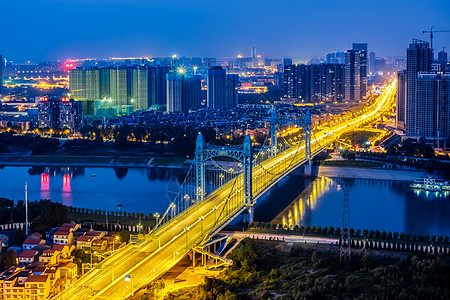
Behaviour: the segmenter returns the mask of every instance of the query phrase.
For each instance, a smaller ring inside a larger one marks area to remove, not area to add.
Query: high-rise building
[[[346,52],[345,67],[345,100],[350,101],[358,101],[361,99],[360,94],[361,91],[360,86],[360,54],[358,50],[349,50]]]
[[[231,108],[233,108],[237,106],[238,102],[238,92],[237,88],[239,83],[239,78],[238,74],[227,74],[226,76],[225,91],[225,95],[226,107]]]
[[[373,74],[376,72],[375,65],[376,57],[375,52],[371,51],[369,54],[369,72]]]
[[[131,70],[131,80],[132,78],[131,95],[130,103],[132,106],[134,111],[147,109],[150,106],[148,105],[149,99],[148,88],[149,86],[148,81],[149,69],[145,67],[136,67]]]
[[[47,96],[43,97],[40,97],[38,105],[38,127],[48,129],[57,129],[59,126],[59,103],[56,99],[52,99]]]
[[[170,67],[164,66],[157,66],[155,67],[149,67],[148,83],[149,85],[149,100],[148,107],[159,110],[166,110],[167,99],[166,76],[170,71]]]
[[[221,67],[216,66],[208,69],[207,76],[207,106],[211,108],[221,109],[222,108],[234,108],[237,104],[238,98],[237,89],[239,78],[237,74],[226,74],[226,71]]]
[[[251,57],[252,59],[257,57],[256,51],[256,47],[252,47],[251,50]]]
[[[417,137],[419,134],[417,126],[417,85],[417,77],[419,72],[430,72],[433,59],[432,51],[428,42],[420,40],[414,39],[407,50],[406,89],[406,114],[405,125],[406,135],[412,137]]]
[[[127,78],[128,68],[124,67],[119,67],[111,69],[110,74],[110,93],[113,105],[116,106],[124,106],[128,105],[128,82]]]
[[[167,111],[170,112],[178,111],[180,112],[187,113],[189,109],[201,107],[201,76],[197,75],[190,76],[183,73],[177,72],[179,73],[169,73],[166,75],[167,83]]]
[[[274,85],[279,88],[284,90],[284,72],[279,72],[279,71],[274,73]]]
[[[284,97],[287,98],[297,98],[298,96],[298,87],[297,70],[297,66],[290,64],[284,64],[284,74],[283,78],[284,82]]]
[[[168,112],[172,112],[177,111],[184,112],[183,102],[185,102],[185,99],[183,99],[183,87],[185,78],[184,74],[172,73],[168,73],[166,76],[167,84],[166,82],[167,94],[166,92],[167,98],[167,104],[166,108]]]
[[[397,72],[397,76],[398,80],[397,81],[396,104],[396,127],[399,129],[404,130],[405,128],[406,112],[406,80],[407,74],[406,70],[405,70]]]
[[[40,97],[38,105],[38,128],[70,130],[72,132],[79,132],[83,124],[83,101],[76,101],[67,97],[64,97],[60,99],[46,97]]]
[[[109,97],[110,93],[110,69],[106,68],[93,68],[87,69],[78,68],[69,70],[69,80],[71,97],[77,101],[83,101],[84,113],[86,115],[94,115],[95,111],[94,106],[94,101]]]
[[[448,53],[443,50],[438,53],[438,63],[441,64],[446,64],[448,61],[447,54]]]
[[[417,103],[416,124],[417,136],[433,142],[434,146],[443,145],[443,141],[450,137],[450,74],[420,73],[417,76],[416,86],[417,90]]]
[[[77,68],[75,69],[69,70],[69,84],[71,96],[76,100],[85,100],[87,99],[86,94],[86,70],[85,70],[81,68]]]
[[[296,73],[295,75],[297,82],[296,90],[298,99],[305,102],[329,102],[342,101],[344,98],[344,64],[314,64],[312,65],[298,65],[295,69]]]
[[[363,98],[366,96],[367,88],[367,69],[368,47],[367,43],[353,43],[353,50],[358,50],[360,55],[360,97]]]
[[[208,69],[207,76],[207,106],[211,108],[225,108],[225,93],[226,71],[222,67],[216,66],[217,67],[212,67]]]
[[[2,55],[0,53],[0,96],[3,92],[3,73],[4,63]]]
[[[58,106],[58,128],[63,129],[67,129],[71,132],[79,132],[83,124],[83,101],[75,101],[72,99],[66,98],[62,98]]]

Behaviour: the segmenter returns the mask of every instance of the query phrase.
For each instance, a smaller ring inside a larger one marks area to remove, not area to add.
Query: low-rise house
[[[26,250],[19,254],[18,257],[18,264],[22,266],[24,266],[35,261],[38,251],[34,250]]]
[[[69,244],[73,244],[73,233],[80,228],[80,224],[70,223],[63,223],[53,234],[53,243],[56,244],[65,244],[65,245]]]
[[[67,245],[72,243],[73,239],[73,233],[70,229],[60,228],[54,233],[53,239],[53,243],[56,244],[60,244]]]
[[[42,239],[42,235],[40,233],[36,232],[34,232],[34,233],[28,236],[28,238],[32,239],[36,239],[40,240]]]
[[[48,249],[50,250],[45,250],[39,257],[39,262],[45,264],[53,264],[51,265],[57,264],[58,260],[58,256],[60,255],[60,252],[56,250],[54,250]]]
[[[25,283],[27,279],[30,274],[30,271],[23,270],[19,270],[4,280],[3,293],[4,300],[5,299],[25,299],[24,297]]]
[[[102,252],[106,251],[108,246],[108,240],[106,237],[102,237],[104,238],[94,240],[92,243],[92,247],[93,251]]]
[[[65,280],[69,282],[76,279],[78,275],[78,265],[72,262],[67,262],[69,263],[64,263],[59,265],[60,273],[63,278],[65,278]]]
[[[51,284],[50,279],[48,275],[29,275],[25,282],[25,299],[29,299],[42,300],[48,299],[51,291]]]
[[[72,252],[77,248],[73,245],[55,245],[57,244],[53,245],[51,249],[54,250],[59,251],[60,253],[57,258],[57,263],[64,262],[72,261],[73,259],[71,256]]]
[[[35,238],[31,238],[29,237],[24,241],[23,246],[23,250],[28,250],[32,249],[37,246],[39,245],[43,245],[45,244],[45,240]]]
[[[77,249],[81,249],[85,251],[90,251],[92,246],[93,241],[98,239],[98,237],[94,236],[80,236],[77,241]]]

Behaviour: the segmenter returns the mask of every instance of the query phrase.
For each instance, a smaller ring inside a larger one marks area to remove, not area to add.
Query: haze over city
[[[175,53],[181,56],[212,56],[217,57],[248,56],[250,47],[255,46],[261,54],[270,57],[295,57],[302,60],[334,51],[343,51],[353,42],[367,42],[376,53],[384,57],[405,56],[404,48],[412,37],[428,39],[422,32],[433,26],[437,29],[450,27],[450,2],[433,0],[424,2],[416,0],[382,1],[363,2],[354,0],[346,1],[301,1],[291,0],[275,1],[261,0],[255,1],[221,0],[217,1],[197,0],[193,1],[177,0],[164,1],[160,0],[109,0],[0,0],[0,25],[1,30],[0,47],[3,55],[14,61],[40,61],[73,58],[142,57],[170,56]],[[441,50],[449,37],[437,36],[435,49]]]

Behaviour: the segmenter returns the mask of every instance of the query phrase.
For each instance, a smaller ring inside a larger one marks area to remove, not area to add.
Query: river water
[[[322,177],[314,179],[305,179],[300,172],[294,172],[284,178],[259,199],[255,207],[255,220],[260,221],[281,223],[289,225],[328,226],[340,227],[342,220],[342,207],[344,191],[341,185],[349,191],[350,209],[350,224],[354,229],[382,230],[415,234],[446,235],[450,234],[450,194],[444,193],[417,192],[408,188],[409,182],[399,181],[356,179],[338,184],[337,179]],[[114,168],[54,167],[6,167],[0,170],[0,197],[17,200],[24,199],[24,181],[28,183],[28,200],[49,199],[70,206],[106,210],[110,211],[120,209],[128,212],[163,213],[177,193],[179,184],[186,174],[186,170],[162,168]]]

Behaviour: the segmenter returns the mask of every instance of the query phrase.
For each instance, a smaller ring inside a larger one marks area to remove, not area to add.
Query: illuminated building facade
[[[345,100],[350,101],[358,101],[361,99],[360,94],[361,90],[360,85],[360,54],[358,50],[349,50],[346,52],[345,65]]]
[[[201,106],[201,77],[197,75],[190,76],[188,75],[177,73],[170,73],[166,75],[167,83],[167,111],[172,112],[176,111],[186,113],[192,108],[197,108]]]
[[[2,55],[0,53],[0,95],[2,94],[3,90],[3,71],[4,63]],[[1,103],[0,105],[1,107]]]
[[[419,73],[416,81],[417,95],[417,102],[416,125],[418,136],[430,141],[434,141],[435,146],[438,146],[438,141],[442,147],[443,143],[443,140],[450,137],[450,74]]]
[[[59,106],[59,102],[54,99],[50,99],[50,98],[46,96],[40,98],[38,105],[38,127],[41,128],[55,129],[58,128]]]
[[[226,74],[226,71],[221,67],[216,66],[208,69],[207,76],[207,106],[211,108],[221,109],[222,108],[234,108],[237,104],[237,88],[239,80],[238,75],[234,74]]]
[[[47,97],[41,97],[38,106],[38,128],[57,129],[67,129],[73,132],[78,132],[83,124],[83,101],[76,101],[68,98],[54,99]]]
[[[58,123],[59,121],[58,127],[61,129],[68,129],[72,132],[79,132],[83,124],[83,101],[75,101],[72,99],[66,98],[62,98],[59,104],[59,114]]]
[[[311,65],[284,65],[284,80],[285,98],[293,98],[305,102],[342,101],[344,97],[344,64],[313,64]]]
[[[360,59],[360,97],[363,98],[366,96],[367,88],[367,71],[368,63],[367,65],[368,57],[368,44],[366,43],[353,43],[353,50],[357,50],[359,51]]]
[[[417,118],[417,77],[419,72],[430,72],[431,70],[432,60],[433,54],[428,42],[414,39],[407,50],[406,89],[406,118],[405,123],[406,135],[412,137],[417,137],[419,134],[416,122]]]
[[[403,130],[405,129],[406,111],[406,70],[402,70],[404,71],[399,71],[397,74],[397,82],[396,105],[396,124],[397,128]]]

